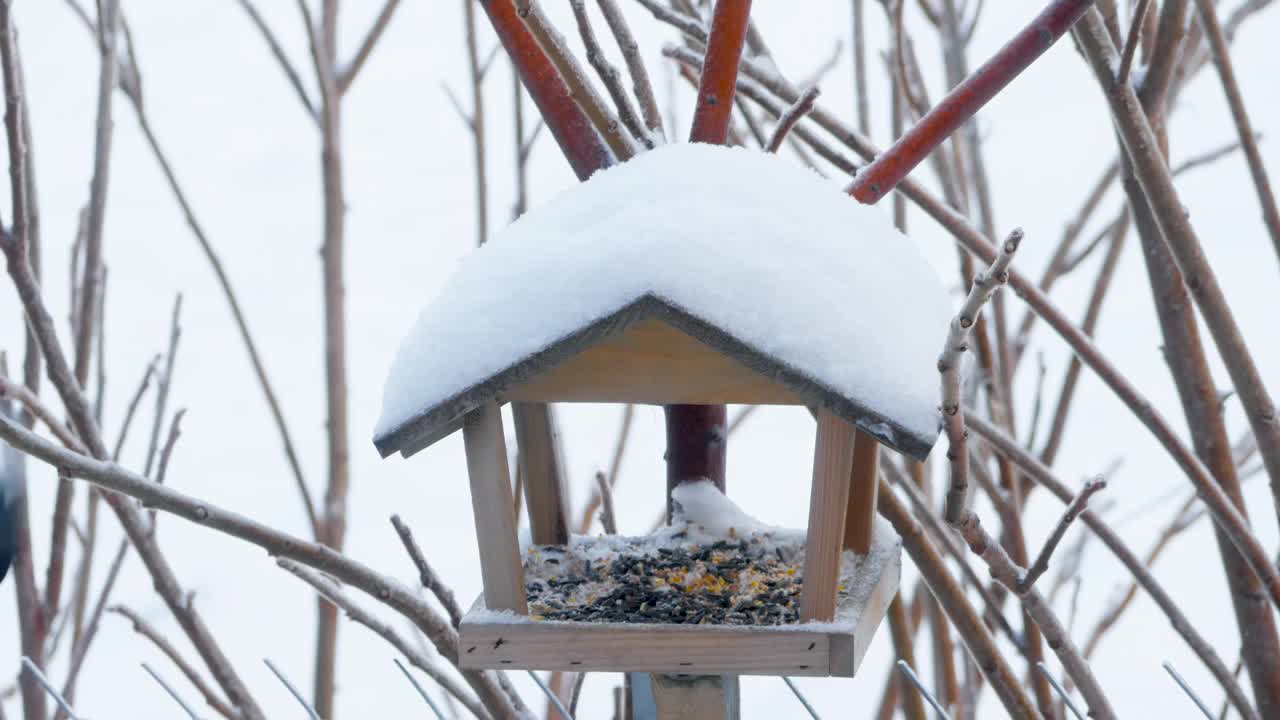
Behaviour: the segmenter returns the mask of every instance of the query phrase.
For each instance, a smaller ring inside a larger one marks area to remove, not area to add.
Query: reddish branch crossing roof
[[[649,342],[643,338],[686,336],[725,372],[747,374],[774,389],[748,396],[826,406],[892,446],[923,457],[938,437],[938,377],[935,364],[951,312],[936,272],[882,210],[858,204],[832,183],[787,159],[754,151],[697,144],[674,144],[650,151],[570,189],[519,220],[461,262],[455,273],[423,311],[402,343],[388,377],[374,442],[382,454],[410,454],[459,428],[462,416],[481,403],[543,392],[548,400],[600,399],[591,392],[575,392],[550,374],[587,355],[604,349]],[[650,399],[607,390],[608,399],[672,403],[666,368],[658,358],[648,388],[661,386]],[[740,402],[734,388],[718,388],[726,402]]]

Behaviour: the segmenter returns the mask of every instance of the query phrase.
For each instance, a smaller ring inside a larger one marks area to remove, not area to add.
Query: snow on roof
[[[927,452],[938,433],[938,376],[934,362],[952,312],[936,272],[882,210],[860,204],[816,173],[777,156],[752,150],[685,143],[662,146],[598,174],[524,216],[464,259],[403,340],[387,379],[375,442],[384,453],[413,450],[403,436],[436,409],[587,326],[645,298],[653,298],[731,336],[737,342],[888,424],[859,417],[859,425],[894,446]]]

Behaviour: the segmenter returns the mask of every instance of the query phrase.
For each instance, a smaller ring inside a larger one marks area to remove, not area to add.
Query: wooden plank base
[[[896,544],[880,566],[880,576],[866,597],[853,598],[842,592],[833,623],[780,626],[734,626],[540,621],[511,615],[495,616],[484,608],[483,595],[464,618],[459,629],[459,661],[463,669],[518,669],[539,670],[678,673],[696,675],[730,675],[853,676],[898,587],[901,566],[900,549]]]

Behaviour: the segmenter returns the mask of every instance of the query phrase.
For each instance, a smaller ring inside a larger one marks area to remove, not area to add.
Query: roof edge
[[[399,451],[406,458],[460,429],[464,415],[484,404],[499,398],[506,390],[583,351],[605,338],[623,331],[641,320],[656,318],[733,359],[753,371],[785,386],[808,401],[826,408],[889,447],[923,461],[927,457],[938,437],[937,429],[930,435],[923,435],[868,407],[837,392],[806,374],[742,341],[666,298],[650,292],[640,296],[618,310],[591,323],[441,402],[420,412],[391,430],[374,437],[373,443],[383,459]]]

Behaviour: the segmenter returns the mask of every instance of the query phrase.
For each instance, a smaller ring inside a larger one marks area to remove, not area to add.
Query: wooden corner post
[[[824,408],[818,410],[818,416],[813,478],[805,552],[804,578],[801,597],[801,621],[830,621],[834,618],[846,513],[849,498],[856,429],[849,423]]]
[[[878,485],[879,444],[875,437],[856,429],[855,436],[849,493],[845,522],[843,547],[863,555],[868,554],[871,547],[878,500]]]
[[[519,452],[520,471],[523,480],[532,541],[538,545],[550,545],[567,544],[569,539],[566,493],[562,472],[563,464],[558,434],[550,404],[513,402],[511,406]]]
[[[495,403],[487,403],[469,413],[464,420],[463,433],[481,567],[485,605],[490,610],[510,610],[520,614],[527,614],[527,603],[515,519],[513,497],[500,409]]]

